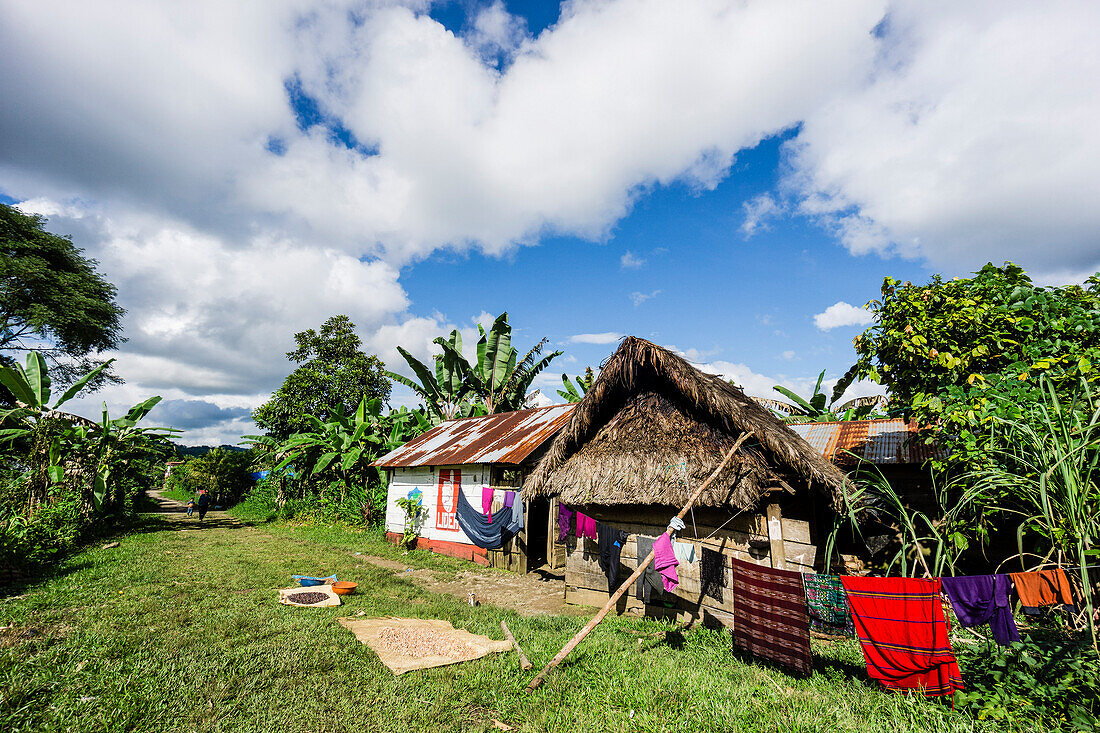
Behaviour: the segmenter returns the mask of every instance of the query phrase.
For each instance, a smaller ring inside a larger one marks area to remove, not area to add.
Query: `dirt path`
[[[472,564],[469,569],[447,572],[408,565],[401,561],[372,555],[355,555],[355,559],[391,571],[396,575],[407,578],[422,588],[437,593],[444,593],[463,600],[469,599],[472,592],[477,603],[486,603],[513,610],[525,616],[550,614],[559,615],[590,615],[593,610],[578,606],[565,604],[565,582],[563,577],[549,572],[530,572],[525,576],[498,570],[484,570]],[[156,505],[156,510],[149,513],[162,516],[177,525],[180,532],[211,527],[224,528],[237,527],[263,531],[260,527],[247,527],[236,518],[222,511],[210,511],[200,524],[198,513],[187,517],[185,503],[170,499],[158,491],[149,491],[149,497]]]
[[[151,490],[146,493],[148,498],[156,504],[156,508],[147,514],[161,515],[169,521],[190,525],[194,525],[196,529],[202,527],[220,527],[243,526],[241,522],[227,513],[223,510],[209,510],[205,519],[200,521],[197,508],[191,517],[186,516],[186,503],[163,496],[162,490]],[[180,531],[190,531],[181,526]]]
[[[466,601],[472,592],[477,602],[512,609],[525,616],[546,615],[584,615],[592,613],[590,609],[565,604],[565,584],[562,576],[544,572],[535,572],[522,575],[501,571],[483,570],[473,564],[454,573],[413,566],[397,560],[370,555],[355,555],[356,559],[391,571],[396,575],[403,576],[427,590],[437,593],[451,595]],[[248,527],[224,511],[209,511],[205,520],[200,523],[197,512],[191,517],[186,516],[185,503],[163,496],[161,490],[151,490],[147,495],[158,506],[151,514],[160,515],[174,523],[178,523],[179,531],[187,532],[207,528],[238,528],[261,532],[260,528]]]
[[[584,615],[592,613],[589,609],[565,604],[565,585],[563,576],[543,571],[522,575],[501,571],[484,571],[475,566],[452,573],[426,568],[416,568],[396,560],[368,555],[357,555],[357,559],[394,572],[433,592],[451,595],[467,601],[472,592],[476,601],[514,610],[525,616],[547,615]]]

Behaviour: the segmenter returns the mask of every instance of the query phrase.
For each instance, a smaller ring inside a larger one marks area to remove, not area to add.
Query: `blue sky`
[[[862,0],[825,5],[804,0],[696,0],[676,4],[639,0],[548,2],[382,0],[194,2],[177,6],[122,0],[113,15],[58,0],[0,5],[0,199],[49,217],[51,230],[71,235],[118,287],[127,341],[114,355],[125,383],[79,401],[76,409],[95,415],[102,400],[117,412],[153,393],[166,398],[150,419],[185,428],[188,444],[230,442],[253,430],[246,416],[286,377],[292,334],[343,312],[357,323],[366,348],[402,372],[398,344],[430,361],[433,337],[459,327],[472,350],[478,324],[507,309],[523,349],[545,336],[566,353],[536,385],[552,398],[560,375],[600,364],[624,333],[652,339],[762,395],[778,382],[804,392],[822,369],[837,378],[854,360],[850,342],[869,318],[859,307],[877,295],[884,275],[923,282],[933,273],[963,275],[990,261],[1016,260],[1043,283],[1077,282],[1099,268],[1100,48],[1088,31],[1100,25],[1100,6],[1093,2],[902,3]],[[850,395],[877,389],[860,383]]]

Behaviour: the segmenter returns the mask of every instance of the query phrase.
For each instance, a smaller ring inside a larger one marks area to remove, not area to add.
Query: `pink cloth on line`
[[[665,533],[661,533],[654,542],[653,548],[655,569],[660,573],[665,591],[670,592],[678,588],[678,576],[677,571],[678,561],[675,556],[670,537]]]
[[[598,540],[597,526],[597,522],[592,518],[577,512],[576,516],[577,522],[577,526],[576,535],[579,537],[584,536],[594,540]]]
[[[491,511],[494,495],[494,491],[492,487],[483,487],[482,492],[482,502],[483,512],[487,520],[491,522]]]

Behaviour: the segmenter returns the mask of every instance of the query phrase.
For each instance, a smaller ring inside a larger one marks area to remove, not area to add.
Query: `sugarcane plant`
[[[874,526],[888,530],[888,539],[883,549],[893,549],[893,554],[884,559],[886,575],[898,573],[903,577],[938,577],[948,568],[954,573],[956,550],[963,541],[961,537],[949,534],[949,523],[937,518],[939,512],[928,513],[908,505],[898,494],[877,466],[849,451],[843,451],[858,464],[848,475],[843,494],[843,506],[826,541],[826,572],[831,563],[839,536],[845,530],[861,536],[866,534],[865,527]]]
[[[977,516],[1015,518],[1018,556],[1023,568],[1025,557],[1038,554],[1039,564],[1057,563],[1079,579],[1083,614],[1098,654],[1095,594],[1090,566],[1100,562],[1100,397],[1084,377],[1075,395],[1060,397],[1052,381],[1041,375],[1039,385],[1043,400],[1021,418],[993,417],[987,465],[960,475],[954,483],[962,495],[951,516],[959,525]]]

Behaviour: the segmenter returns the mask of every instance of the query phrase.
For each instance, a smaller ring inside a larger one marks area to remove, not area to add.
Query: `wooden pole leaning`
[[[534,667],[528,659],[504,620],[501,620],[501,627],[506,637],[513,645],[518,654],[522,670],[526,671]]]
[[[597,626],[653,561],[655,553],[651,551],[624,583],[611,596],[605,605],[559,652],[536,676],[525,688],[529,694],[540,686],[549,672],[560,664],[585,637]],[[750,437],[751,433],[747,432],[741,435],[716,469],[699,487],[676,516],[680,519],[684,518],[702,494],[724,469],[743,443]],[[666,530],[665,534],[671,534],[671,530]]]

